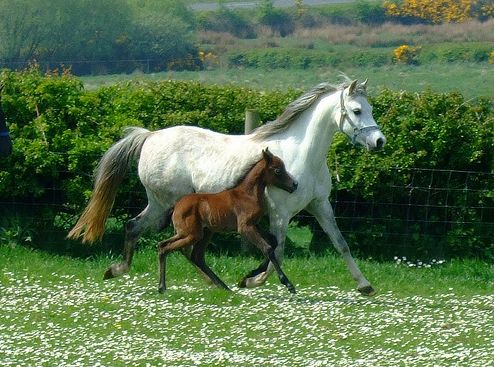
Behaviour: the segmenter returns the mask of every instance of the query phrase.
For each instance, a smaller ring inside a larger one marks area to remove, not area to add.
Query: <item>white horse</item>
[[[153,132],[142,128],[131,128],[129,134],[111,147],[103,156],[96,171],[94,192],[86,208],[68,237],[75,239],[81,237],[83,242],[94,242],[103,236],[106,221],[114,201],[117,189],[133,157],[138,157],[138,175],[147,192],[148,204],[139,215],[127,222],[126,227],[123,262],[111,265],[105,274],[105,279],[118,276],[128,271],[131,265],[135,244],[145,229],[159,230],[168,224],[168,213],[178,199],[191,192],[218,192],[233,186],[248,168],[261,158],[259,152],[266,148],[283,159],[287,169],[299,183],[298,191],[291,194],[277,188],[268,188],[265,193],[271,233],[276,237],[278,244],[276,255],[280,262],[283,258],[284,246],[289,220],[300,211],[304,209],[313,214],[338,251],[345,260],[361,294],[372,295],[374,290],[353,259],[348,246],[337,225],[329,199],[331,180],[326,161],[327,153],[335,133],[340,131],[349,136],[352,142],[361,144],[369,150],[381,149],[387,141],[372,116],[372,108],[366,98],[366,82],[360,83],[354,81],[336,85],[325,83],[318,85],[288,105],[284,112],[274,121],[260,127],[248,135],[226,135],[195,127],[177,126]],[[241,282],[242,286],[251,287],[262,285],[273,271],[272,264],[266,261],[257,269],[248,274]]]

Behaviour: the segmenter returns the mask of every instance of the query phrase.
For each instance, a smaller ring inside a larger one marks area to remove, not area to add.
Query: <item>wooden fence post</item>
[[[247,109],[246,108],[245,113],[244,134],[248,134],[251,132],[261,124],[259,112],[257,110],[253,109]]]
[[[247,108],[245,111],[244,134],[248,134],[251,132],[261,124],[259,112],[255,109],[251,109]],[[241,239],[241,252],[246,253],[249,251],[249,244],[243,239]]]

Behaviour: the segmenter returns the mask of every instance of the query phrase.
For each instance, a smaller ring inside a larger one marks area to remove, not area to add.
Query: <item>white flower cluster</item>
[[[265,287],[251,290],[235,289],[232,294],[206,287],[199,281],[182,286],[171,285],[166,295],[158,294],[153,275],[139,274],[104,282],[90,278],[80,279],[52,274],[50,280],[0,271],[0,366],[21,366],[236,366],[456,366],[483,367],[494,366],[494,295],[480,295],[468,298],[448,292],[431,296],[398,296],[387,292],[370,299],[335,287],[299,287],[297,295],[291,297],[283,286],[271,283]]]

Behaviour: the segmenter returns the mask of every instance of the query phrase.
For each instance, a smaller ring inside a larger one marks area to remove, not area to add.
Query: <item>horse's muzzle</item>
[[[367,136],[365,140],[365,144],[368,150],[371,151],[379,150],[383,148],[386,143],[386,139],[385,137],[380,130],[377,129]]]

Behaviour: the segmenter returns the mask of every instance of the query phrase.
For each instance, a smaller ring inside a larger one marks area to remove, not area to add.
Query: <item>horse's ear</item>
[[[267,148],[262,151],[263,153],[263,158],[269,163],[271,162],[273,158],[273,154],[267,149],[269,148]]]
[[[365,90],[366,90],[367,86],[368,79],[365,79],[364,82],[361,83],[361,87]]]
[[[357,83],[359,81],[355,80],[350,84],[349,89],[348,95],[352,95],[356,91]]]

